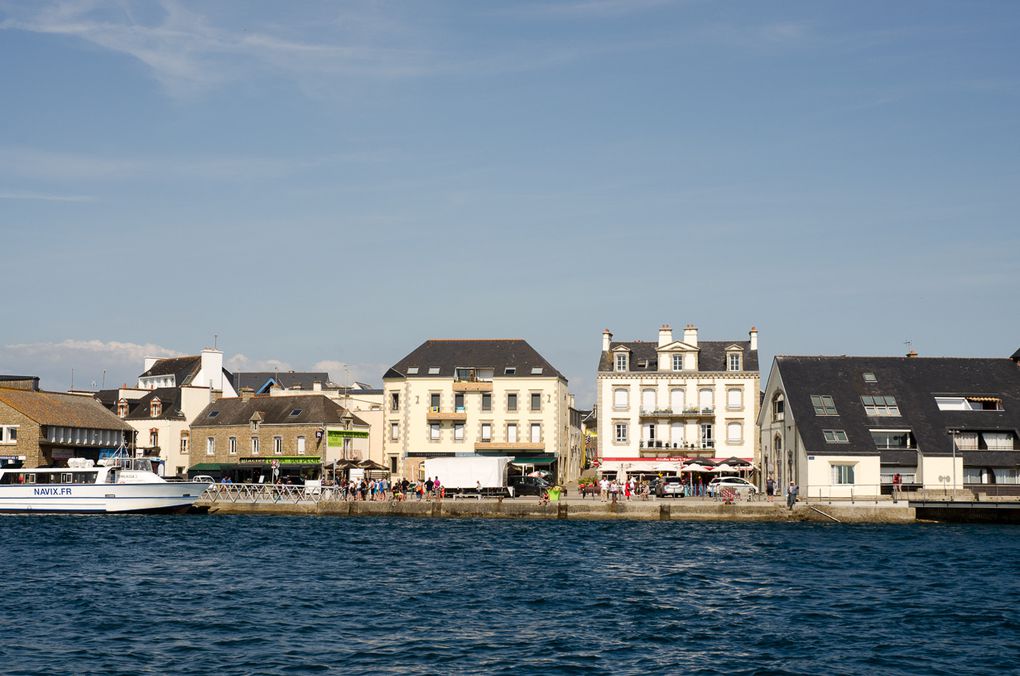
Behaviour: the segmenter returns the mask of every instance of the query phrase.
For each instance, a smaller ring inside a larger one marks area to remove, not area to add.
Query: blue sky
[[[619,339],[655,339],[659,323],[698,324],[703,339],[740,339],[757,324],[764,364],[775,354],[901,354],[908,339],[922,355],[1006,356],[1019,347],[1020,211],[1020,4],[1012,2],[733,2],[629,0],[296,3],[0,2],[0,230],[3,234],[6,315],[0,333],[0,372],[38,373],[50,389],[67,388],[73,366],[77,385],[133,380],[144,354],[192,353],[218,339],[232,368],[321,368],[378,384],[383,370],[428,337],[525,337],[569,378],[581,405],[590,405],[601,331],[608,326]]]

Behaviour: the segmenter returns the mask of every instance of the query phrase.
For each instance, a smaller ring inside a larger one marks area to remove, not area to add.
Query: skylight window
[[[410,375],[414,375],[418,374],[419,370],[419,367],[415,366],[413,367],[409,367],[406,372]]]
[[[441,372],[439,367],[429,367],[428,370],[428,374],[431,375],[437,375]]]
[[[861,397],[867,416],[901,416],[895,397],[889,396],[876,395],[874,396],[865,395]]]
[[[845,430],[839,429],[834,430],[823,430],[823,434],[826,442],[831,444],[844,443],[848,443],[848,439]]]
[[[833,416],[838,415],[832,395],[811,395],[810,399],[816,415],[823,416]]]
[[[515,375],[516,373],[516,368],[514,367],[506,367],[504,371],[505,375]]]
[[[540,375],[544,372],[542,367],[535,367],[531,369],[531,374],[534,375]]]
[[[209,413],[208,415],[209,419],[217,417],[219,415],[219,411],[218,410],[214,410]]]
[[[291,411],[289,415],[293,417],[300,415],[303,409],[297,408]]]
[[[877,383],[877,378],[874,373],[870,372],[863,373],[863,378],[864,382],[869,383]]]

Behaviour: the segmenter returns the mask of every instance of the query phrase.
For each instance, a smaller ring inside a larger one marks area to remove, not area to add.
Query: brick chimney
[[[683,342],[694,347],[698,346],[698,330],[696,326],[692,324],[687,324],[684,330],[684,335]]]
[[[662,324],[659,329],[658,346],[661,347],[673,342],[671,325],[667,324]]]
[[[254,395],[254,389],[251,387],[242,387],[238,393],[240,398],[245,401],[250,400]]]
[[[613,335],[608,328],[603,331],[602,340],[602,352],[608,352],[610,349],[611,342]]]

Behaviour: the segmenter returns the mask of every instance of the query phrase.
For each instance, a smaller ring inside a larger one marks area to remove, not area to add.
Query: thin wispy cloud
[[[15,373],[40,377],[43,388],[58,390],[65,389],[71,385],[72,369],[75,387],[114,387],[122,383],[134,385],[137,377],[143,370],[144,357],[171,357],[181,355],[179,351],[154,343],[137,343],[125,341],[107,341],[96,339],[77,339],[69,338],[65,340],[15,343],[0,345],[0,373]]]
[[[5,191],[0,190],[0,200],[35,201],[69,203],[79,203],[96,202],[96,197],[85,195],[72,195],[29,192]]]
[[[544,19],[577,19],[590,18],[594,19],[616,17],[645,11],[675,4],[675,0],[572,0],[574,1],[522,3],[496,11],[505,15]]]

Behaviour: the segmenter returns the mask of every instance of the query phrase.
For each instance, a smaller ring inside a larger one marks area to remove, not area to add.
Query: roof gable
[[[493,368],[495,378],[507,376],[506,369],[513,368],[515,377],[557,377],[565,379],[563,375],[557,370],[524,339],[431,339],[426,341],[388,370],[383,378],[406,377],[433,377],[454,378],[456,368]],[[408,370],[417,367],[418,373],[412,373]]]

